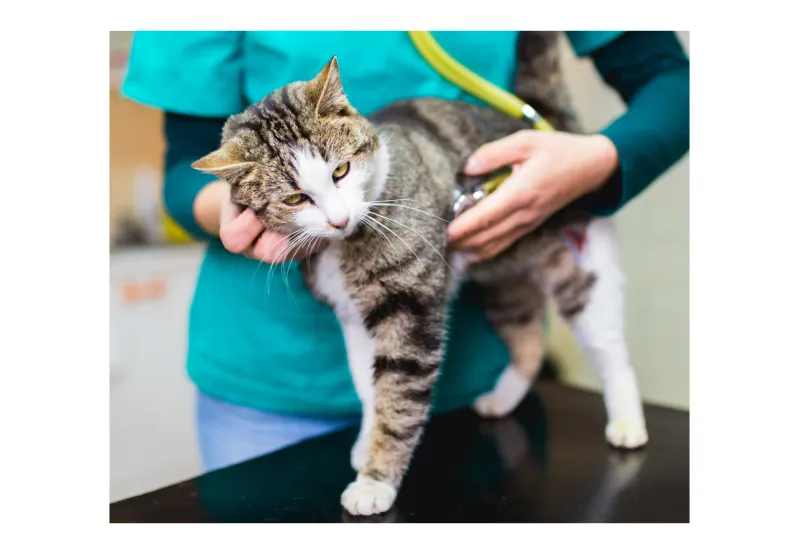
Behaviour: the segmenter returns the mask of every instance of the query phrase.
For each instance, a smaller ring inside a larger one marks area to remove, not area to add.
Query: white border
[[[778,82],[793,73],[783,54],[792,52],[794,29],[763,1],[741,14],[727,4],[674,1],[653,4],[634,1],[449,4],[426,2],[305,2],[110,3],[100,12],[88,2],[30,4],[28,23],[16,12],[3,34],[4,68],[3,120],[5,183],[3,254],[2,320],[6,323],[0,363],[3,373],[4,483],[2,499],[7,511],[4,537],[11,544],[37,545],[32,551],[58,551],[70,544],[103,552],[182,551],[290,551],[446,549],[453,551],[497,551],[501,548],[542,551],[620,551],[673,552],[677,549],[775,544],[790,530],[795,466],[785,447],[795,433],[791,428],[797,365],[792,349],[797,290],[787,264],[793,261],[795,170],[795,88]],[[299,526],[109,526],[107,504],[108,470],[108,29],[234,29],[253,23],[261,12],[263,28],[385,28],[476,29],[522,27],[549,29],[691,29],[692,87],[691,211],[692,521],[691,526],[533,526],[462,526],[441,530],[437,526],[367,527],[322,526],[307,533]],[[761,25],[751,20],[760,11],[773,16]],[[92,19],[111,12],[104,24]]]

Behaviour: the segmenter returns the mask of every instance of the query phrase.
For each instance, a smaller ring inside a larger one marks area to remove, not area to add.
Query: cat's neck
[[[387,184],[390,166],[390,156],[388,144],[384,137],[380,135],[380,146],[375,155],[373,169],[370,177],[365,189],[365,200],[371,202],[380,198],[384,191]]]

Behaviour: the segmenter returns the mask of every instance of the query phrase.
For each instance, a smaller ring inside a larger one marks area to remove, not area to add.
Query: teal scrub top
[[[199,273],[189,320],[187,370],[195,385],[206,394],[228,402],[270,412],[347,417],[361,412],[348,369],[342,334],[332,309],[316,300],[304,284],[296,263],[274,268],[226,251],[218,240],[211,240]],[[313,78],[334,54],[338,57],[344,89],[353,105],[366,114],[398,99],[427,96],[478,102],[438,75],[417,52],[406,32],[317,32],[180,32],[135,32],[127,73],[121,92],[131,99],[171,112],[204,117],[227,117],[289,82]],[[467,287],[451,305],[445,360],[432,402],[435,413],[467,406],[479,395],[491,389],[510,356]],[[517,32],[457,32],[432,33],[446,51],[488,80],[510,91],[513,85]],[[584,55],[614,39],[621,31],[572,32],[567,35],[577,55]]]

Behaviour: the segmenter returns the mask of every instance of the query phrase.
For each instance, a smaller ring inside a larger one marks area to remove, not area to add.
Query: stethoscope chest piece
[[[512,166],[505,166],[497,169],[489,173],[482,175],[466,175],[462,170],[457,173],[455,187],[454,191],[453,208],[455,218],[463,213],[475,205],[486,196],[496,190],[501,183],[512,173]]]

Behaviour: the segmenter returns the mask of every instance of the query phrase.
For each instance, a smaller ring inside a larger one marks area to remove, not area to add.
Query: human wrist
[[[603,187],[618,169],[619,165],[619,158],[618,151],[613,141],[603,134],[595,134],[584,138],[590,143],[591,147],[587,171],[587,179],[585,179],[586,194],[595,192]]]
[[[228,201],[230,196],[230,186],[225,180],[218,180],[210,183],[201,189],[197,194],[193,203],[193,210],[194,218],[200,228],[207,233],[215,237],[219,237],[220,225],[220,214],[223,203]]]

